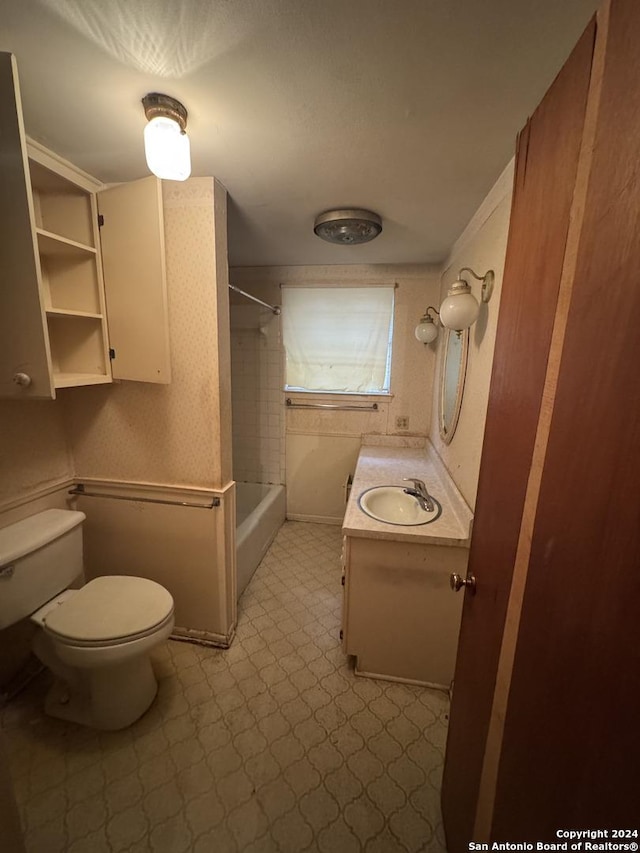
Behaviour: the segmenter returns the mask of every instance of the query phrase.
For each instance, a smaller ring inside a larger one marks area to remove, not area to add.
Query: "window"
[[[383,394],[390,392],[390,379],[394,298],[394,287],[283,287],[283,332],[286,355],[286,390],[337,393]]]

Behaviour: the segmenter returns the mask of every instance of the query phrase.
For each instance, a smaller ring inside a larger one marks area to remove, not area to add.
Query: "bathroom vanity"
[[[463,597],[451,590],[450,577],[453,573],[465,577],[471,531],[472,513],[432,448],[401,448],[364,445],[361,450],[343,525],[343,606],[342,637],[344,653],[356,657],[356,674],[448,688],[453,678]],[[442,506],[442,513],[430,523],[408,526],[386,523],[370,517],[359,507],[358,497],[373,486],[412,486],[402,478],[417,478],[424,481],[430,493]]]

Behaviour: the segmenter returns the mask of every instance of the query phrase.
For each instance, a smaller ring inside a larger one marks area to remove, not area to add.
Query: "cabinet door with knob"
[[[15,58],[3,52],[0,56],[0,108],[3,131],[0,154],[0,255],[3,260],[0,293],[0,398],[54,398],[59,388],[112,382],[112,377],[152,382],[170,381],[161,183],[154,177],[109,189],[25,136]],[[109,221],[102,237],[100,223],[105,221],[105,207]],[[108,337],[111,329],[118,346]]]
[[[465,576],[468,553],[467,548],[401,541],[348,537],[344,539],[344,574],[346,582],[343,604],[343,650],[357,659],[356,670],[357,674],[448,688],[453,677],[462,602],[450,589],[450,575]]]
[[[54,397],[51,357],[40,285],[40,260],[36,241],[35,216],[29,184],[29,174],[15,58],[3,52],[0,56],[0,125],[2,129],[2,147],[0,151],[0,227],[1,240],[0,323],[0,394],[4,397]]]

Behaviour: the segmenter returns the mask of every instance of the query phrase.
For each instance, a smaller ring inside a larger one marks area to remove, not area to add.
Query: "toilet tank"
[[[82,550],[82,530],[81,525],[85,518],[84,513],[69,510],[51,509],[39,513],[0,529],[0,629],[7,627],[29,615],[56,595],[67,588],[83,571]]]

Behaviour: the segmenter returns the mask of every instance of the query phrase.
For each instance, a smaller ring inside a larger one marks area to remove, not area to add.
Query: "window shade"
[[[288,389],[340,393],[384,393],[390,390],[391,345],[393,324],[394,287],[291,287],[283,289],[282,310],[284,343],[286,354],[286,384]]]

